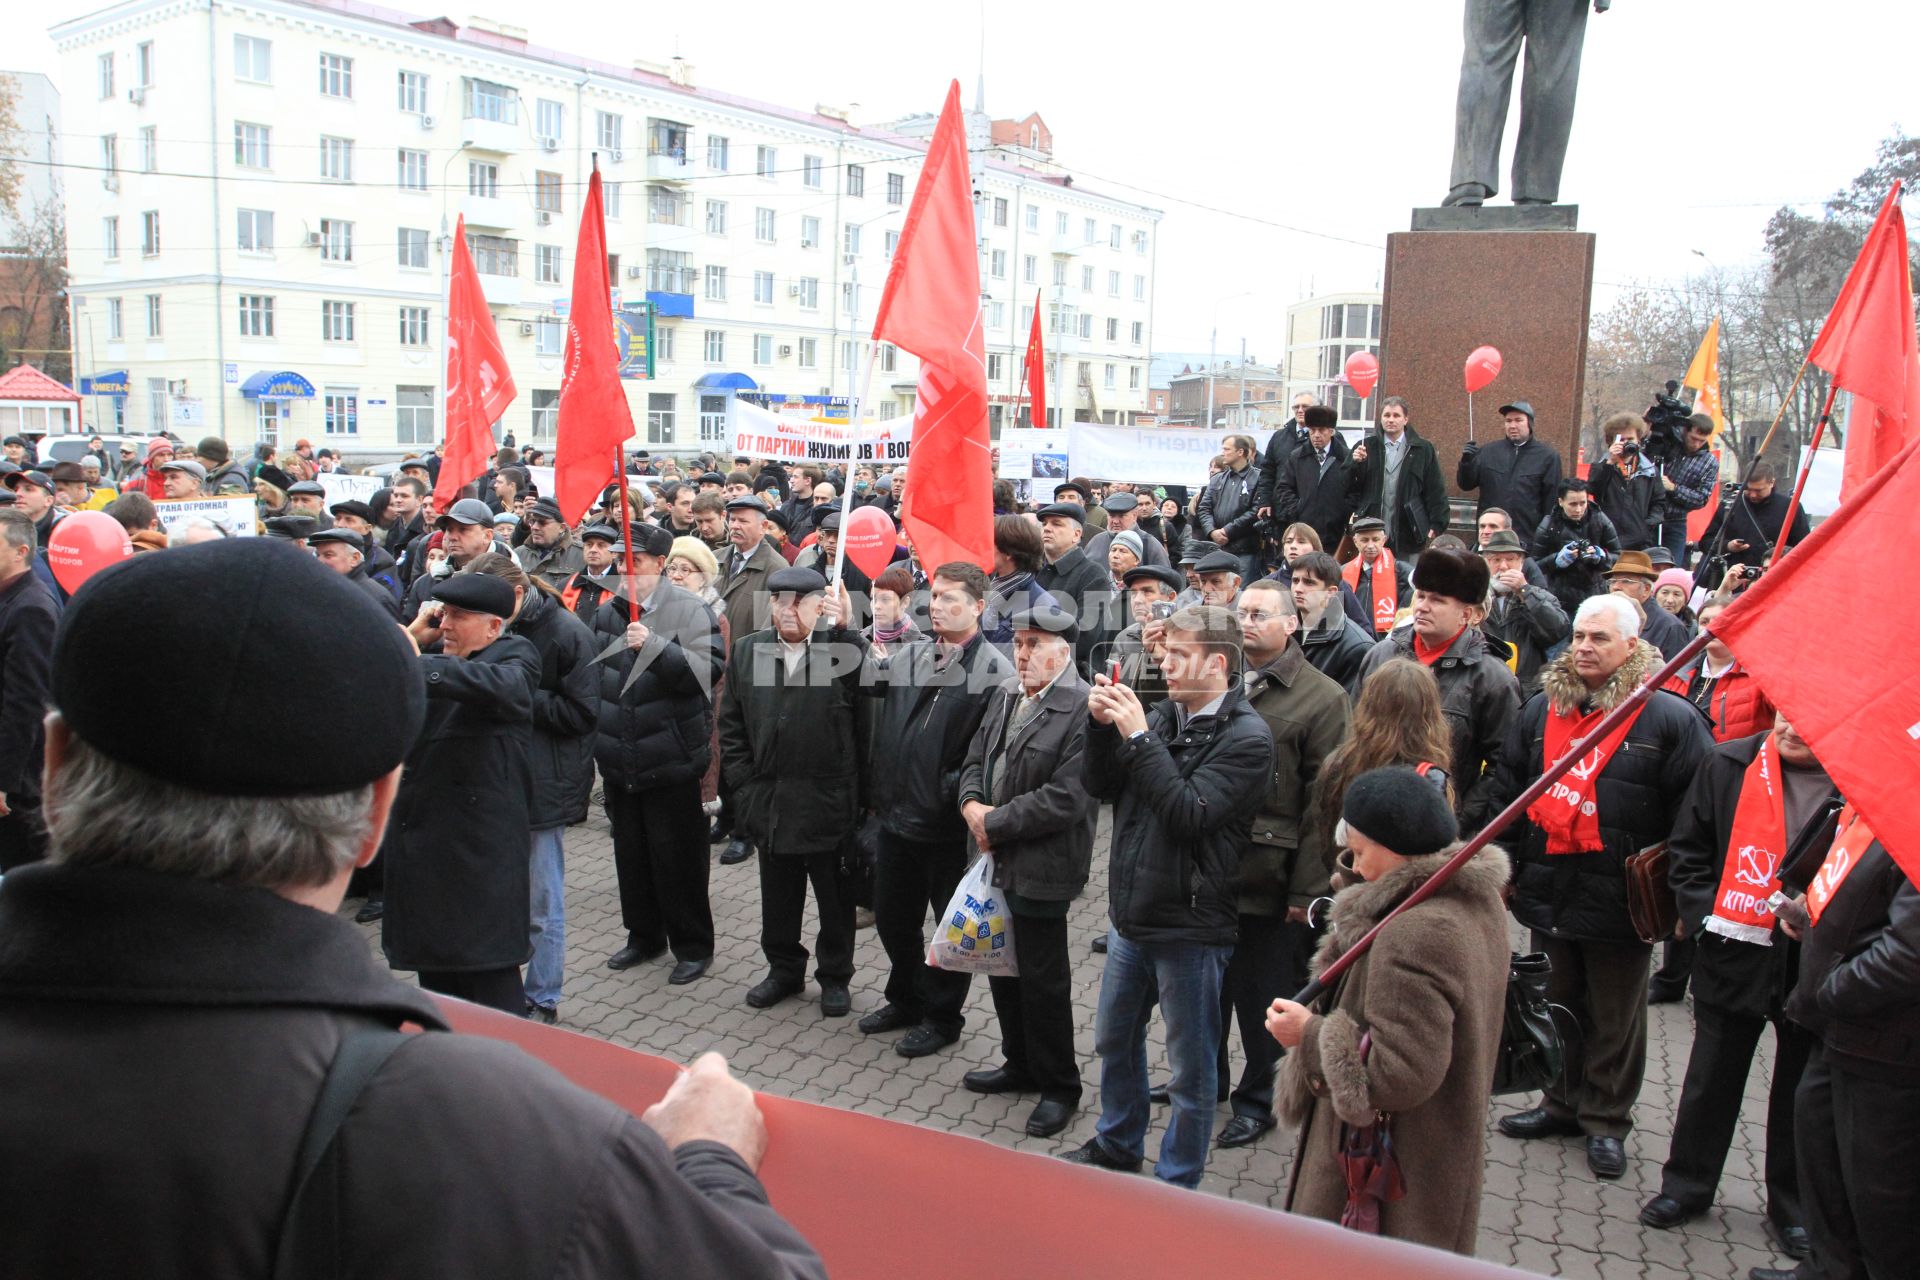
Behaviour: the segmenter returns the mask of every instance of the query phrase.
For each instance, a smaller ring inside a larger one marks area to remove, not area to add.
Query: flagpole
[[[1320,997],[1348,968],[1363,956],[1381,933],[1395,918],[1432,896],[1460,869],[1525,812],[1549,787],[1587,753],[1590,744],[1601,742],[1639,709],[1664,683],[1694,659],[1714,637],[1704,626],[1692,641],[1607,714],[1590,733],[1571,743],[1563,754],[1430,877],[1293,997],[1293,1002],[1307,1006]]]
[[[854,487],[852,477],[856,466],[862,409],[868,398],[878,344],[869,340],[866,345],[859,391],[848,407],[848,456],[841,494],[841,533],[837,540],[830,585],[837,586],[841,580],[845,561],[847,524],[851,514]],[[842,618],[842,626],[850,620]]]
[[[1837,382],[1831,385],[1817,422],[1805,462],[1800,471],[1781,529],[1769,561],[1769,566],[1777,564],[1786,547],[1787,537],[1799,508],[1803,492],[1808,480],[1824,432],[1829,422],[1839,388]]]
[[[619,492],[623,536],[625,577],[627,582],[630,623],[638,623],[640,616],[640,609],[635,582],[636,576],[633,547],[633,532],[628,488],[625,478],[624,450],[616,445],[614,456],[615,468],[615,484]]]

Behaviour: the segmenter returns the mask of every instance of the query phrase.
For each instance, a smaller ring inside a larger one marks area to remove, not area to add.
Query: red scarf
[[[1842,810],[1838,820],[1838,835],[1829,853],[1807,890],[1806,901],[1811,923],[1817,925],[1825,909],[1875,838],[1868,825],[1849,804]]]
[[[1464,626],[1436,648],[1429,648],[1422,637],[1416,631],[1413,638],[1414,642],[1413,647],[1416,658],[1424,665],[1430,667],[1449,651],[1451,647],[1465,631]]]
[[[1756,756],[1746,769],[1733,818],[1731,833],[1712,912],[1703,927],[1726,938],[1770,946],[1774,916],[1767,898],[1781,887],[1778,871],[1788,845],[1783,794],[1773,734],[1766,735]]]
[[[1391,551],[1383,547],[1381,554],[1370,564],[1371,614],[1374,632],[1382,635],[1391,630],[1398,608],[1395,562]],[[1343,567],[1343,577],[1348,587],[1358,593],[1362,559],[1357,556]]]
[[[1644,702],[1605,742],[1589,745],[1586,754],[1527,809],[1529,818],[1547,837],[1546,853],[1550,855],[1598,852],[1604,847],[1597,812],[1597,780],[1645,707]],[[1544,727],[1544,763],[1557,761],[1574,741],[1585,737],[1607,713],[1598,709],[1583,716],[1560,710],[1550,705]]]

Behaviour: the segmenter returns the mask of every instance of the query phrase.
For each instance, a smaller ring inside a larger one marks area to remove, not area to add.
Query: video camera
[[[1691,410],[1676,397],[1681,385],[1677,380],[1668,380],[1665,385],[1665,394],[1656,394],[1654,404],[1647,410],[1643,418],[1649,429],[1642,447],[1647,456],[1659,463],[1684,451],[1683,436],[1688,426]]]

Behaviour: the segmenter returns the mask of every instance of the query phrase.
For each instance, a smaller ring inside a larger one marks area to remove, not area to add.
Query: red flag
[[[1900,203],[1901,183],[1895,181],[1807,359],[1832,374],[1834,385],[1852,393],[1841,494],[1847,498],[1920,434],[1920,344],[1916,340],[1907,235]]]
[[[445,450],[433,495],[433,511],[443,514],[463,487],[484,474],[496,448],[491,428],[518,394],[466,242],[463,215],[456,228],[447,304]]]
[[[913,482],[902,509],[901,522],[923,564],[931,569],[949,561],[970,561],[989,571],[993,562],[992,480],[983,337],[980,325],[980,285],[966,138],[955,80],[933,135],[876,315],[873,337],[913,352],[922,359],[910,453]]]
[[[567,524],[576,523],[619,475],[622,450],[634,433],[630,409],[618,373],[619,360],[612,315],[600,173],[593,171],[581,217],[573,277],[554,452],[555,499]]]
[[[1045,360],[1042,338],[1041,315],[1041,293],[1037,291],[1030,335],[1025,358],[1030,410],[1029,421],[1034,427],[1043,428],[1047,426]]]
[[[1911,600],[1919,583],[1908,559],[1888,558],[1889,549],[1912,545],[1920,504],[1920,441],[1915,441],[1875,474],[1805,541],[1712,621],[1708,629],[1727,643],[1818,756],[1832,778],[1915,883],[1920,885],[1920,808],[1912,800],[1920,791],[1920,667],[1911,660],[1910,628],[1896,623],[1849,629],[1844,654],[1809,651],[1807,621],[1831,613],[1835,585],[1860,581],[1862,566],[1892,564],[1892,578],[1876,580],[1871,590],[1886,601]]]

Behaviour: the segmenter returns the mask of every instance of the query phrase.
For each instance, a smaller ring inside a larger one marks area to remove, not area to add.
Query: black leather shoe
[[[634,945],[629,944],[609,958],[606,963],[607,968],[614,971],[622,971],[653,960],[665,954],[666,946],[651,950],[644,950]]]
[[[527,1016],[529,1020],[545,1024],[552,1025],[557,1023],[557,1011],[556,1007],[529,1003],[527,1007]]]
[[[1577,1120],[1553,1114],[1543,1107],[1537,1107],[1529,1110],[1504,1116],[1497,1123],[1498,1130],[1507,1136],[1522,1139],[1556,1136],[1580,1136],[1582,1132]]]
[[[1277,1124],[1272,1117],[1254,1117],[1235,1114],[1224,1125],[1215,1141],[1215,1145],[1222,1148],[1234,1148],[1252,1144]]]
[[[851,1001],[849,988],[844,985],[822,985],[820,1001],[820,1013],[822,1017],[841,1017],[849,1015],[851,1011]]]
[[[1649,1005],[1677,1003],[1684,999],[1685,986],[1677,987],[1659,983],[1654,983],[1649,985],[1648,1000]]]
[[[1143,1165],[1140,1159],[1127,1160],[1111,1155],[1096,1137],[1089,1140],[1079,1148],[1059,1154],[1058,1158],[1066,1162],[1092,1166],[1127,1173],[1138,1173]]]
[[[1090,948],[1093,953],[1105,955],[1108,950],[1108,938],[1106,934],[1101,934],[1092,940]]]
[[[969,1071],[963,1077],[963,1087],[973,1092],[984,1094],[1031,1092],[1038,1087],[1031,1081],[1002,1067]]]
[[[745,840],[735,837],[727,845],[718,860],[721,865],[734,865],[745,861],[753,856],[753,846]]]
[[[1698,1216],[1700,1211],[1689,1208],[1673,1197],[1661,1193],[1648,1201],[1639,1214],[1639,1221],[1643,1224],[1660,1230],[1671,1230]]]
[[[1596,1177],[1607,1180],[1618,1179],[1625,1173],[1626,1159],[1621,1139],[1596,1135],[1587,1138],[1587,1161],[1590,1169]]]
[[[900,1056],[908,1058],[927,1056],[955,1043],[958,1038],[957,1034],[945,1032],[923,1022],[896,1043],[895,1050]]]
[[[1798,1270],[1793,1268],[1786,1269],[1767,1267],[1754,1267],[1748,1271],[1748,1280],[1798,1280]]]
[[[745,1003],[751,1007],[762,1009],[769,1008],[798,994],[801,989],[801,983],[776,976],[769,976],[749,990],[745,997]]]
[[[1768,1219],[1763,1222],[1767,1233],[1781,1252],[1797,1260],[1805,1260],[1811,1252],[1810,1237],[1806,1228],[1797,1226],[1783,1227]]]
[[[686,985],[698,979],[706,973],[711,963],[710,959],[700,959],[698,960],[684,960],[677,963],[670,974],[668,981],[670,985]]]
[[[909,1015],[890,1002],[860,1018],[857,1028],[864,1034],[877,1034],[889,1032],[917,1025],[917,1018]]]
[[[384,911],[384,900],[380,897],[369,897],[355,915],[354,919],[356,923],[364,924],[376,922],[382,919]]]
[[[1170,1105],[1171,1101],[1170,1090],[1170,1085],[1164,1083],[1151,1086],[1149,1094],[1150,1102],[1154,1105]],[[1217,1095],[1217,1104],[1225,1104],[1229,1099],[1230,1091],[1220,1091]]]
[[[730,824],[716,819],[711,826],[709,833],[709,844],[718,844],[729,839],[731,832]]]
[[[1055,1100],[1043,1100],[1037,1105],[1025,1124],[1025,1130],[1028,1135],[1041,1138],[1054,1136],[1067,1127],[1078,1108],[1073,1105]]]

